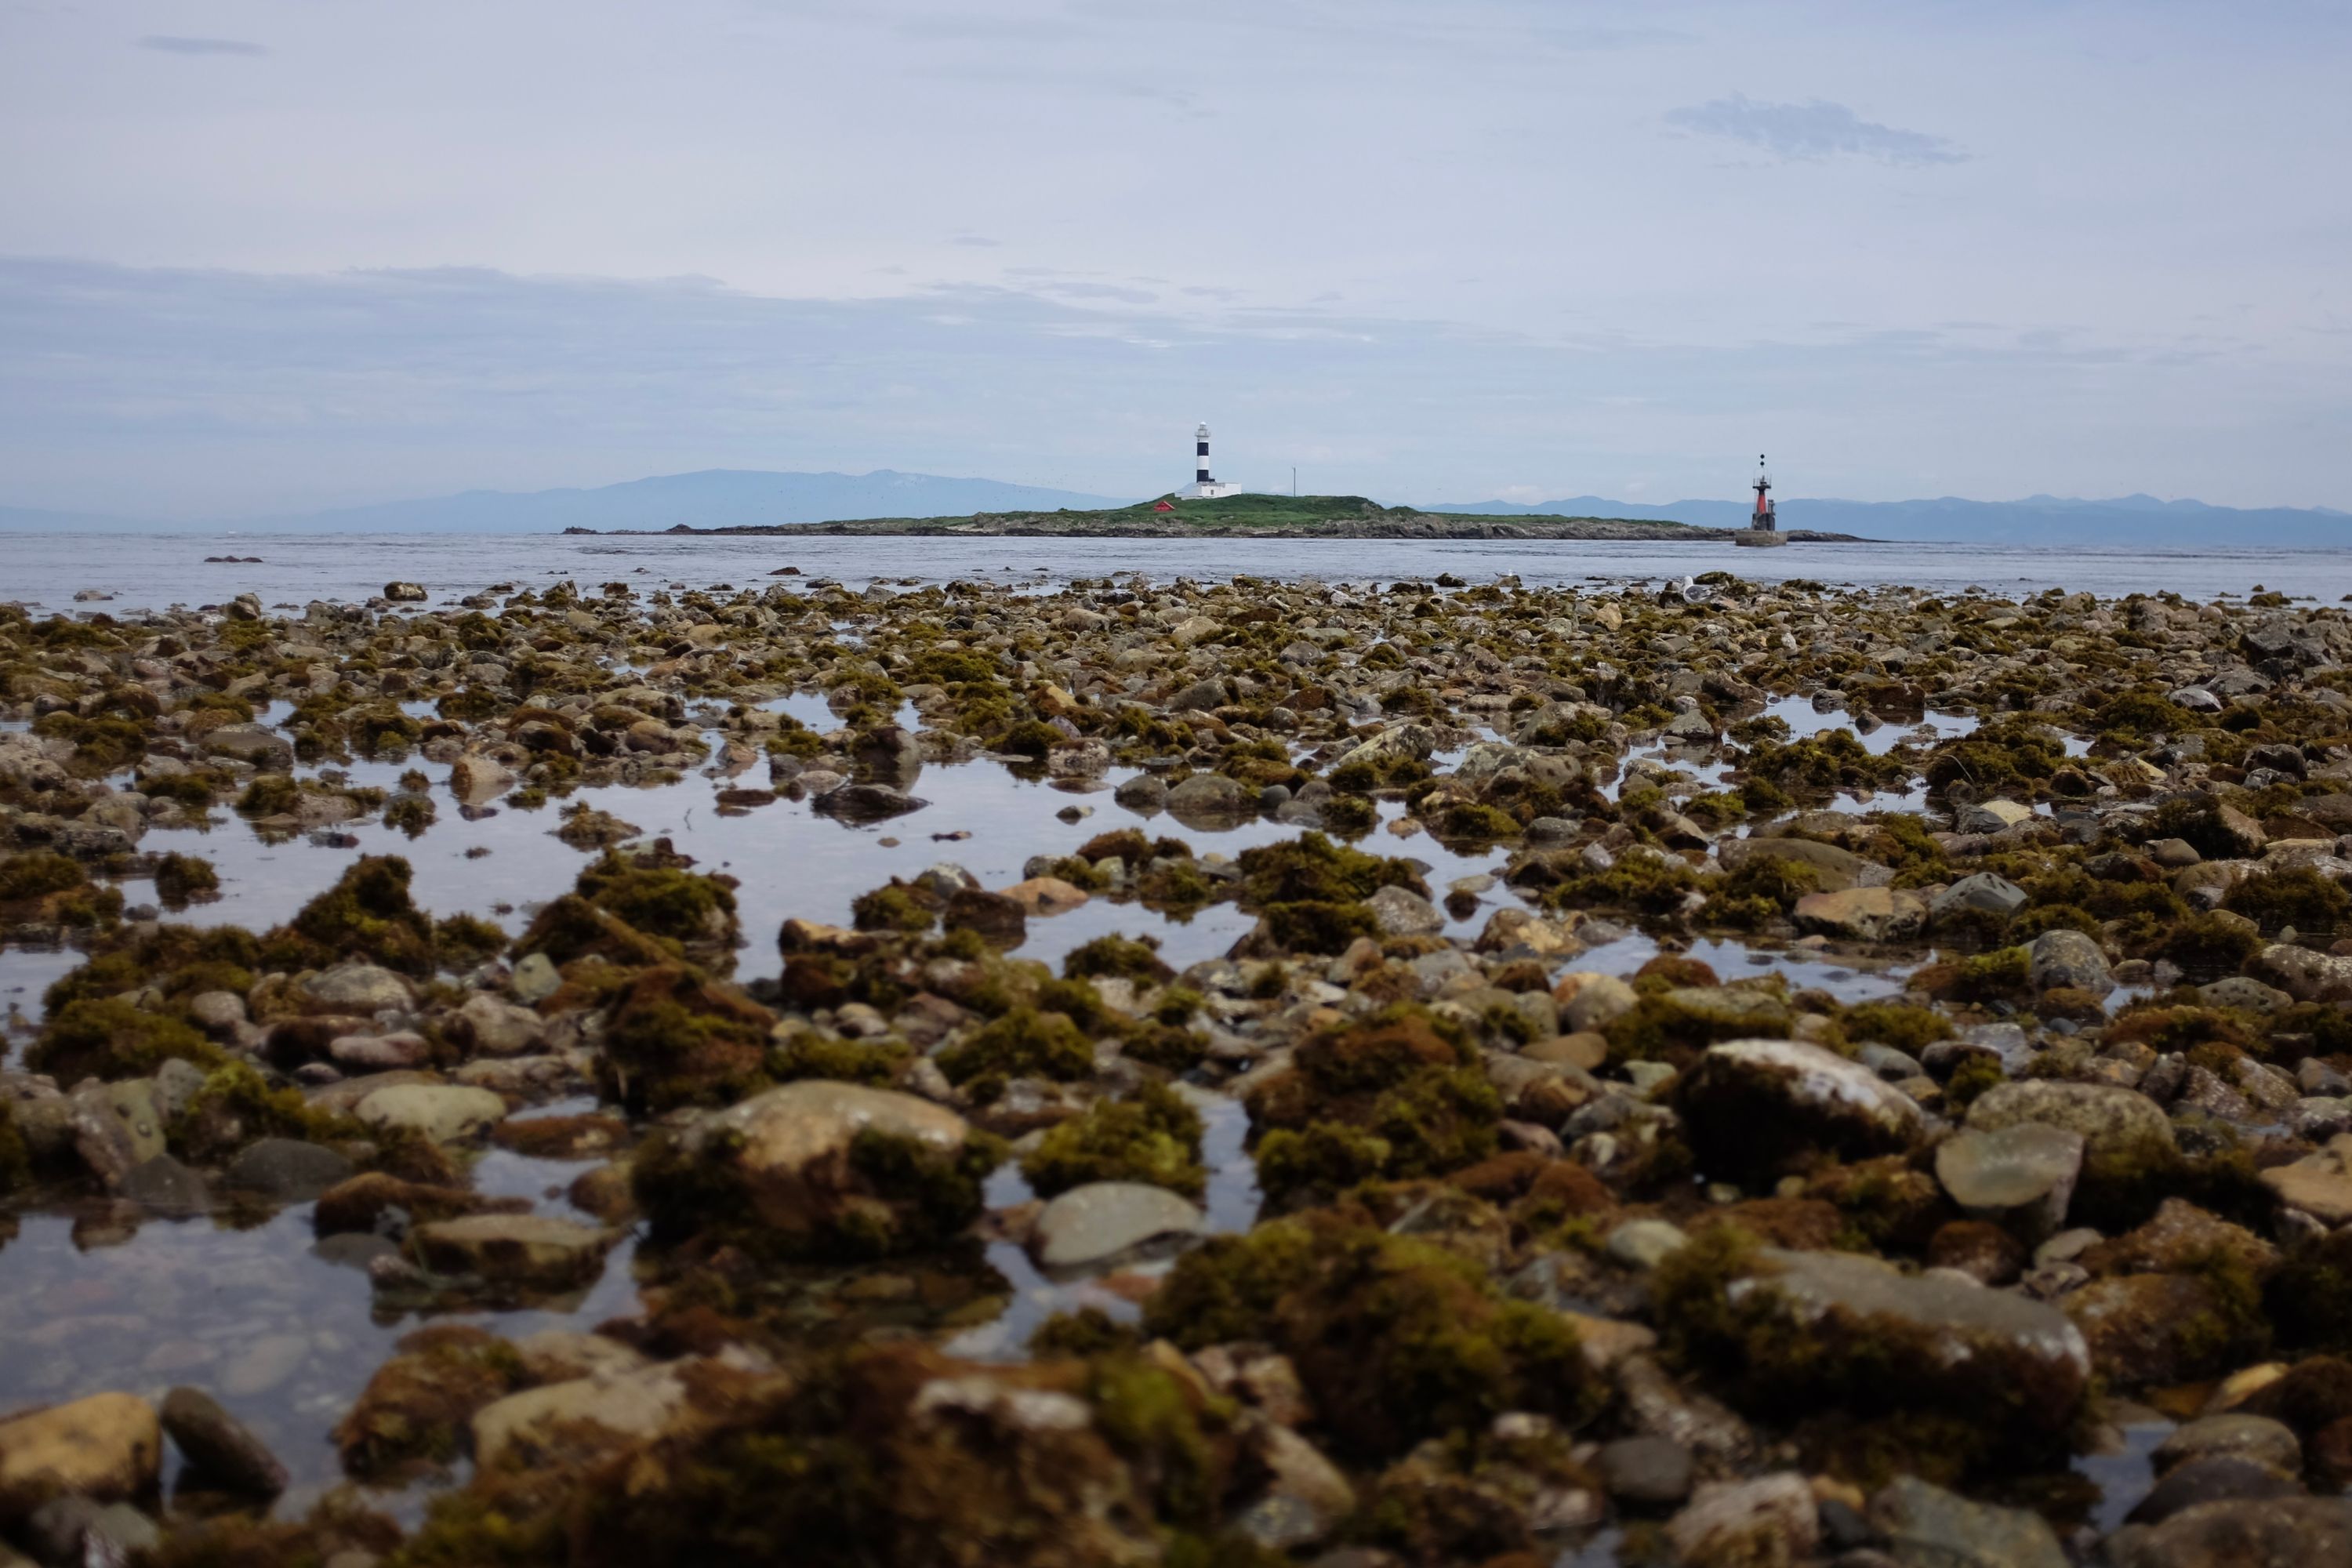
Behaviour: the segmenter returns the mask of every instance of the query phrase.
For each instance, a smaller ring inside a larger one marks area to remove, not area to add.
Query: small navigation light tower
[[[1179,494],[1189,499],[1215,499],[1239,493],[1241,487],[1236,484],[1218,481],[1213,478],[1210,458],[1210,428],[1203,423],[1198,426],[1195,433],[1196,453],[1195,483]]]
[[[1751,547],[1769,547],[1786,544],[1790,538],[1778,531],[1775,505],[1770,498],[1771,483],[1763,455],[1759,454],[1758,475],[1751,485],[1757,499],[1748,529],[1732,533],[1732,543]]]

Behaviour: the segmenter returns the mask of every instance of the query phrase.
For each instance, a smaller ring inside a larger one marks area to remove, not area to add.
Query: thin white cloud
[[[1668,111],[1667,123],[1696,133],[1728,139],[1767,151],[1784,160],[1815,161],[1852,155],[1897,165],[1947,164],[1964,161],[1968,154],[1944,137],[1864,121],[1846,106],[1818,100],[1801,104],[1762,103],[1736,93],[1727,98]]]
[[[271,53],[266,46],[250,41],[226,38],[163,35],[149,35],[137,39],[137,47],[143,49],[184,56],[212,56],[262,57]]]

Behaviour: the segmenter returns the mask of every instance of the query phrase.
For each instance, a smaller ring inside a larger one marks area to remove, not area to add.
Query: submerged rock
[[[184,1386],[171,1389],[161,1407],[161,1425],[205,1486],[257,1498],[273,1498],[285,1489],[289,1479],[286,1468],[262,1440],[204,1390]]]

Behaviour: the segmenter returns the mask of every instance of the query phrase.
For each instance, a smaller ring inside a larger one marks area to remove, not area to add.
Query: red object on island
[[[1159,512],[1171,511],[1175,510],[1173,503],[1170,500],[1162,500],[1155,503],[1153,510]]]

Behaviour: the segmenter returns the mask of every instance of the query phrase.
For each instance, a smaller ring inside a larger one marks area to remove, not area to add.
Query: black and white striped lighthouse
[[[1201,423],[1195,430],[1195,482],[1183,495],[1197,499],[1213,499],[1237,493],[1240,486],[1218,481],[1213,476],[1210,455],[1211,432],[1205,423]]]

